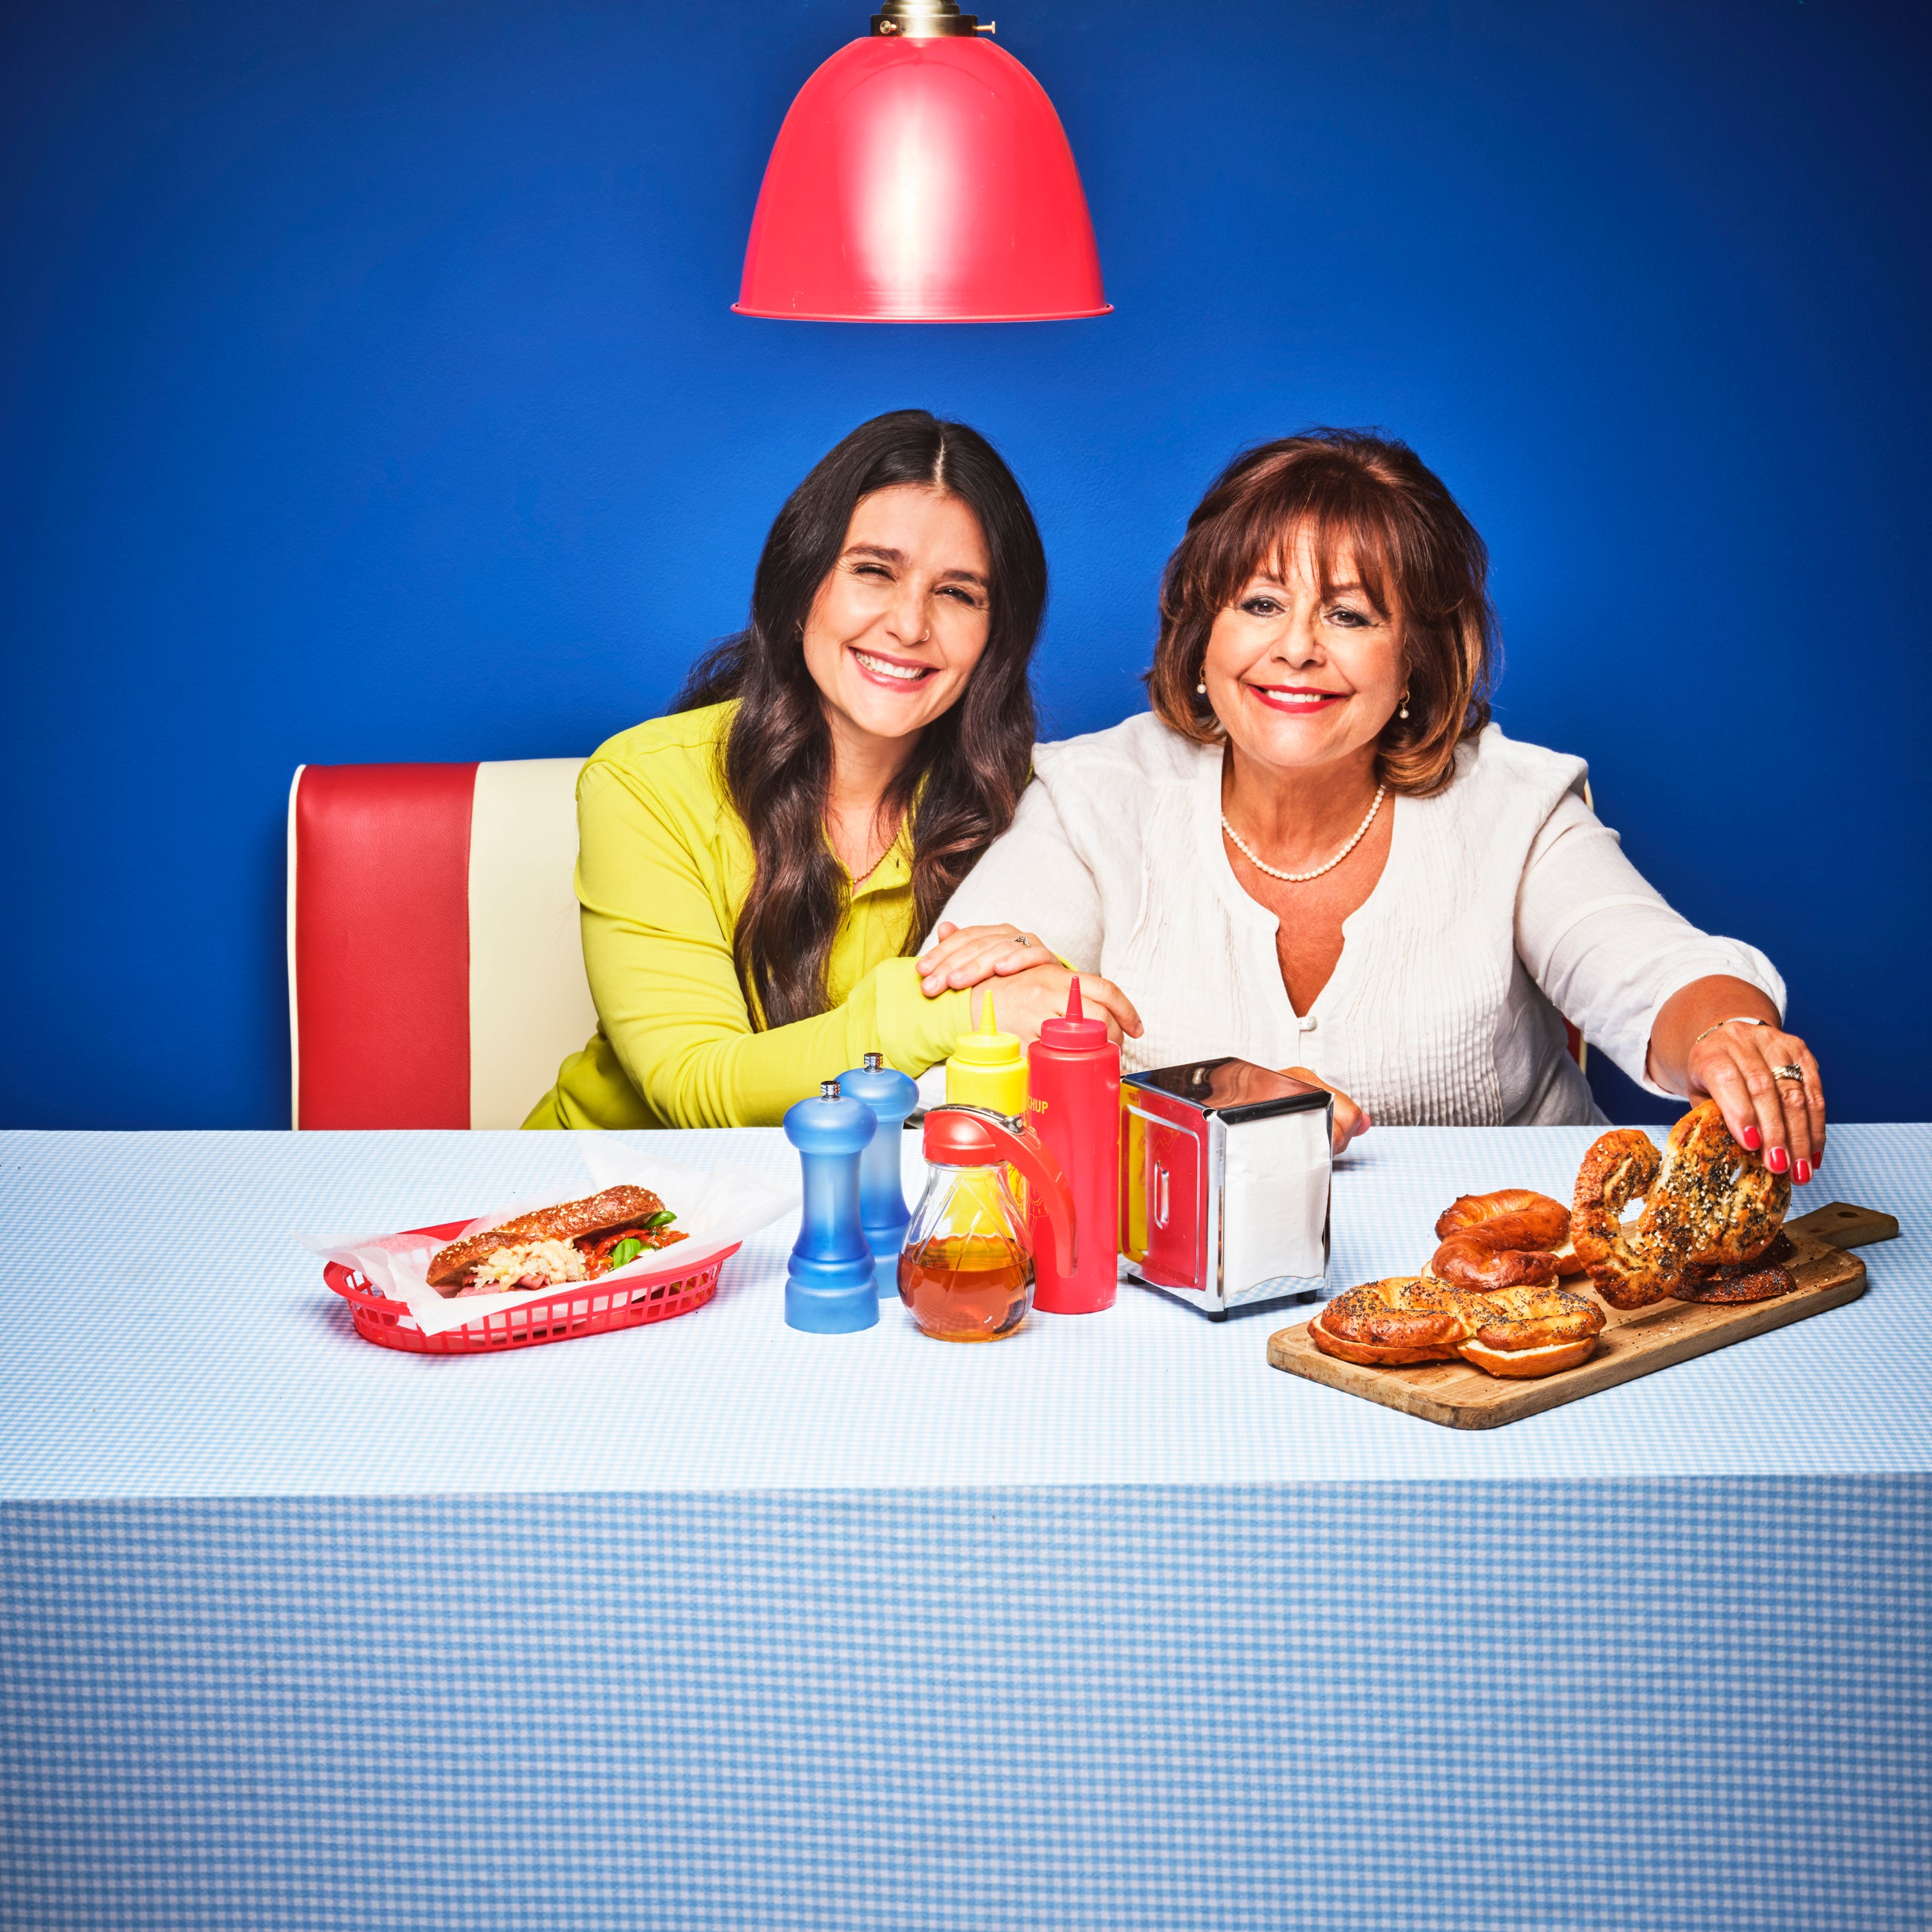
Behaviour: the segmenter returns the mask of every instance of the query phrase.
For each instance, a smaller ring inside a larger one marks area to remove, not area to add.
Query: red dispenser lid
[[[1038,1036],[1043,1043],[1058,1048],[1096,1050],[1108,1045],[1107,1025],[1102,1019],[1084,1016],[1077,974],[1070,985],[1064,1017],[1049,1017],[1041,1022]]]
[[[1062,1275],[1072,1274],[1077,1262],[1076,1213],[1070,1188],[1058,1160],[1032,1132],[987,1110],[950,1104],[928,1109],[923,1125],[923,1152],[928,1162],[954,1167],[990,1166],[1004,1162],[1015,1166],[1036,1192],[1054,1234],[1057,1264]]]
[[[923,1124],[922,1150],[928,1160],[956,1166],[1018,1163],[1022,1156],[1015,1150],[1023,1138],[1029,1146],[1037,1144],[1024,1126],[984,1108],[950,1103],[927,1109]]]

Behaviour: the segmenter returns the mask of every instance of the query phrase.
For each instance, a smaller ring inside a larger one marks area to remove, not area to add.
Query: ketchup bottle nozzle
[[[1086,1016],[1078,975],[1070,982],[1064,1015],[1047,1016],[1040,1024],[1039,1038],[1041,1045],[1056,1049],[1094,1052],[1105,1050],[1108,1043],[1107,1022],[1102,1016]]]

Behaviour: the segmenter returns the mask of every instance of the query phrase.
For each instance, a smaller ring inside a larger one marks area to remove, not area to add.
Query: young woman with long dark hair
[[[585,962],[600,1025],[526,1121],[530,1127],[707,1126],[775,1124],[791,1103],[875,1051],[914,1076],[950,1054],[959,1034],[977,1022],[980,992],[925,998],[911,949],[988,845],[1009,825],[1029,773],[1036,720],[1028,675],[1048,590],[1045,554],[1024,493],[996,451],[970,428],[904,410],[862,424],[826,455],[790,495],[770,532],[754,578],[749,626],[698,662],[669,715],[620,734],[589,760],[578,783],[580,898]],[[999,1024],[1026,1038],[1064,1004],[1070,972],[1045,959],[998,986]],[[1131,1006],[1105,980],[1083,975],[1082,994],[1120,1027],[1138,1025]]]

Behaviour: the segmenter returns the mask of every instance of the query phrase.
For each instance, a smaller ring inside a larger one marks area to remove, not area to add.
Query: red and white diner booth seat
[[[294,1126],[299,1128],[516,1128],[553,1084],[562,1060],[586,1044],[597,1024],[583,964],[573,875],[578,847],[574,789],[582,759],[298,767],[291,791],[288,828],[288,942]],[[1582,1036],[1565,1022],[1572,1056],[1585,1064]]]
[[[584,973],[573,877],[578,844],[574,792],[581,758],[473,763],[302,766],[296,772],[289,807],[287,922],[294,1126],[298,1129],[516,1128],[554,1082],[560,1062],[590,1039],[597,1021]]]

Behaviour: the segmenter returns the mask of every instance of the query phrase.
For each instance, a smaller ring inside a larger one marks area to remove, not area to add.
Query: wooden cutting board
[[[1373,1367],[1340,1360],[1318,1353],[1308,1337],[1306,1322],[1276,1332],[1268,1339],[1268,1360],[1278,1369],[1442,1425],[1462,1430],[1486,1430],[1541,1412],[1852,1301],[1865,1292],[1864,1264],[1847,1248],[1897,1236],[1899,1222],[1890,1214],[1833,1202],[1785,1225],[1797,1253],[1787,1265],[1798,1285],[1793,1293],[1761,1303],[1722,1305],[1665,1301],[1630,1312],[1606,1306],[1606,1324],[1592,1358],[1574,1368],[1534,1381],[1496,1378],[1461,1360],[1393,1368]],[[1570,1280],[1564,1285],[1594,1298],[1586,1282]]]

